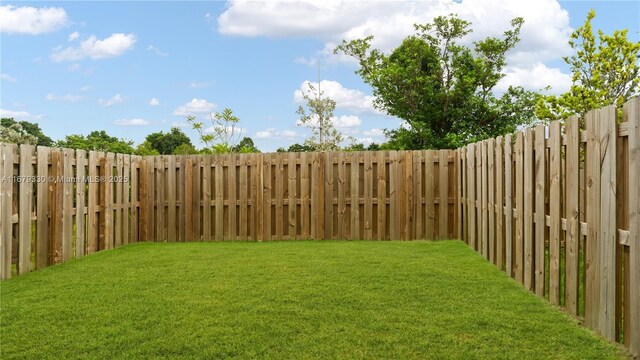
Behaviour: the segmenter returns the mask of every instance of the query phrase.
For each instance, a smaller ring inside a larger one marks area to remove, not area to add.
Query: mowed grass
[[[181,243],[137,244],[102,252],[1,283],[1,321],[0,340],[1,358],[56,359],[92,358],[117,359],[159,358],[376,359],[624,359],[623,350],[598,337],[564,313],[529,293],[459,241],[424,242],[304,242],[232,243]]]

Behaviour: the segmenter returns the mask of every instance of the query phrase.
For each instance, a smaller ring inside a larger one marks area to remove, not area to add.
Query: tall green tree
[[[35,145],[42,146],[47,146],[49,147],[55,145],[52,139],[44,134],[42,130],[37,123],[33,123],[26,121],[17,121],[12,118],[2,118],[0,121],[2,127],[8,128],[15,124],[19,124],[22,131],[35,137],[36,141]]]
[[[428,24],[415,26],[415,34],[404,39],[400,46],[387,55],[380,50],[371,48],[372,36],[348,42],[344,41],[333,51],[351,56],[357,60],[360,66],[357,72],[367,84],[372,86],[375,97],[374,107],[405,120],[408,126],[386,131],[390,141],[387,145],[399,149],[456,148],[468,143],[514,131],[520,125],[535,122],[534,109],[538,95],[518,87],[511,87],[500,97],[495,96],[493,90],[505,74],[506,54],[518,41],[523,18],[516,18],[511,21],[511,28],[504,32],[503,38],[491,37],[473,43],[473,47],[463,46],[458,42],[472,31],[470,22],[461,19],[454,15],[438,17]]]
[[[597,39],[593,32],[592,21],[596,15],[595,10],[590,10],[584,24],[573,32],[570,38],[569,44],[574,51],[574,55],[562,58],[570,66],[572,73],[572,84],[569,91],[559,96],[545,96],[537,102],[536,115],[542,119],[549,120],[563,119],[570,115],[577,114],[583,118],[588,111],[610,105],[615,104],[620,108],[622,104],[639,93],[640,89],[640,68],[637,63],[640,58],[640,42],[628,41],[628,29],[614,31],[612,35],[606,35],[599,29]]]
[[[152,133],[146,136],[146,142],[148,142],[151,148],[156,150],[160,154],[166,155],[173,154],[176,149],[182,145],[185,144],[193,148],[190,138],[178,127],[172,127],[170,131],[166,133],[162,132],[163,131]],[[187,148],[183,148],[183,150]]]
[[[133,145],[133,141],[122,139],[108,135],[104,130],[99,131],[93,131],[86,136],[78,134],[67,135],[64,140],[57,141],[57,146],[65,148],[78,149],[119,153],[127,154],[131,154],[135,152]]]

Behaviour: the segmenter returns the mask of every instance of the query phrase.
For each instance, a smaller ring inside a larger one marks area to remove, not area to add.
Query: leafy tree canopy
[[[148,142],[151,148],[155,150],[160,154],[166,155],[169,154],[173,154],[176,149],[177,148],[184,144],[193,147],[190,139],[179,127],[173,127],[169,132],[165,133],[161,131],[149,134],[146,138],[146,142]]]
[[[2,128],[8,128],[15,124],[19,124],[21,129],[27,134],[34,136],[36,139],[35,145],[42,146],[47,146],[49,147],[55,145],[52,139],[44,134],[41,129],[37,123],[33,123],[26,121],[17,121],[12,118],[3,118],[0,120]]]
[[[458,44],[460,40],[471,32],[471,23],[453,15],[446,17],[436,17],[431,24],[415,25],[415,34],[404,39],[400,46],[387,55],[380,50],[371,48],[372,36],[348,42],[344,41],[333,51],[351,56],[357,60],[360,66],[357,72],[367,84],[372,86],[375,97],[374,107],[405,120],[409,126],[387,131],[387,135],[390,139],[389,145],[397,149],[456,148],[468,143],[514,131],[518,125],[534,122],[534,108],[538,95],[518,87],[510,87],[500,98],[493,95],[493,89],[503,77],[507,51],[514,47],[518,40],[523,18],[516,18],[511,21],[511,29],[505,31],[503,38],[491,37],[473,43],[473,48]]]
[[[253,141],[250,137],[244,137],[239,141],[237,145],[233,146],[232,151],[232,152],[237,153],[260,153],[260,151],[255,145]]]
[[[602,31],[598,31],[597,39],[593,32],[591,23],[596,14],[592,9],[588,14],[585,23],[574,31],[570,38],[569,44],[575,52],[572,56],[562,58],[571,67],[572,75],[572,85],[569,91],[559,96],[546,96],[539,100],[536,107],[536,114],[540,119],[551,120],[563,119],[577,113],[582,119],[588,111],[610,105],[615,104],[620,108],[624,102],[639,94],[640,88],[640,68],[637,63],[640,58],[640,42],[632,42],[627,39],[628,30],[615,30],[612,35],[605,35]]]
[[[64,140],[57,141],[57,145],[60,147],[75,149],[80,149],[89,150],[110,152],[127,154],[131,154],[135,152],[133,146],[133,141],[131,141],[110,136],[103,130],[99,131],[93,131],[86,136],[77,134],[67,135]]]

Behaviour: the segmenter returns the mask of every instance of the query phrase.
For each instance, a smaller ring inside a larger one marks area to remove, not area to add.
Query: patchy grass
[[[241,358],[304,359],[308,358],[451,359],[588,359],[624,359],[624,350],[598,337],[564,313],[529,293],[461,242],[326,242],[217,243],[181,243],[137,244],[102,252],[1,283],[0,358],[122,358]]]

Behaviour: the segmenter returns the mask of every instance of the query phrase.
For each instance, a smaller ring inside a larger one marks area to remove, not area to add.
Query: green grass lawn
[[[528,292],[461,242],[363,242],[185,243],[137,244],[102,252],[1,283],[0,357],[4,359],[21,358],[103,358],[108,359],[168,358],[373,359],[487,359],[625,359],[623,350],[598,337],[564,313]]]

